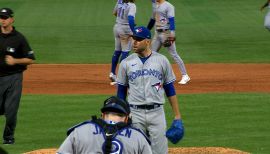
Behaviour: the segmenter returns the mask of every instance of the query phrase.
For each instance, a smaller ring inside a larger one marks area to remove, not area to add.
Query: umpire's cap
[[[1,8],[0,11],[0,15],[1,17],[5,17],[10,18],[8,17],[13,17],[13,11],[9,8]]]
[[[143,26],[138,26],[140,27],[135,27],[133,33],[133,34],[132,36],[134,40],[141,41],[145,39],[151,39],[151,34],[150,30]]]
[[[127,115],[130,114],[130,110],[129,103],[126,101],[119,98],[115,96],[112,96],[110,97],[104,101],[104,104],[102,108],[101,107],[101,112],[103,113],[107,111],[115,112],[119,113],[123,113]]]

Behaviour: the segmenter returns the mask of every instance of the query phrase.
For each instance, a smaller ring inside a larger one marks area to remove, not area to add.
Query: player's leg
[[[270,12],[269,10],[265,17],[264,24],[265,28],[269,30],[270,32]]]
[[[120,56],[122,51],[121,47],[121,43],[117,28],[118,28],[117,25],[115,25],[113,31],[114,29],[115,45],[115,50],[112,57],[111,66],[111,71],[109,75],[110,80],[113,82],[115,82],[116,78],[116,70],[119,59]]]
[[[120,61],[121,61],[127,57],[128,57],[130,50],[131,52],[132,44],[132,36],[131,38],[132,32],[129,26],[127,25],[123,25],[121,29],[120,35],[120,39],[121,43],[122,53]]]
[[[162,45],[161,40],[159,36],[159,33],[157,32],[155,32],[154,36],[151,43],[151,50],[154,52],[159,52],[160,49]]]
[[[135,109],[131,107],[130,110],[131,108],[131,112],[130,116],[132,117],[132,126],[143,131],[146,135],[147,134],[146,123],[145,114],[145,110],[137,109]]]
[[[6,123],[3,135],[4,140],[4,144],[13,144],[15,140],[14,137],[17,120],[17,115],[19,107],[20,100],[22,91],[22,73],[16,73],[18,74],[11,75],[10,78],[11,83],[12,83],[10,87],[7,91],[5,95],[6,95],[5,105],[5,109]]]
[[[0,88],[1,86],[0,91],[0,116],[3,115],[4,115],[4,97],[3,99],[6,89],[6,84],[10,82],[8,81],[7,80],[6,82],[5,77],[0,77]]]
[[[147,111],[146,118],[148,126],[149,133],[151,142],[151,147],[153,154],[167,154],[168,152],[168,142],[166,136],[165,137],[166,131],[166,121],[163,107],[159,107],[159,108]]]
[[[175,41],[169,48],[168,46],[168,51],[170,54],[172,58],[173,58],[181,72],[182,76],[182,77],[181,81],[177,82],[180,84],[185,84],[190,81],[190,78],[187,73],[185,65],[183,61],[179,55],[176,50],[176,48]]]

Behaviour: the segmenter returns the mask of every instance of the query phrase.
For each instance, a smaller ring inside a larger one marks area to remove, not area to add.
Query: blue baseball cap
[[[102,108],[101,107],[101,111],[102,113],[106,112],[110,112],[123,113],[127,115],[130,114],[130,110],[129,103],[126,101],[119,98],[115,96],[112,96],[110,97],[104,101],[104,104]]]
[[[132,36],[134,40],[141,41],[145,39],[151,39],[151,34],[150,30],[143,26],[138,26],[140,27],[135,27],[133,33],[133,34]]]

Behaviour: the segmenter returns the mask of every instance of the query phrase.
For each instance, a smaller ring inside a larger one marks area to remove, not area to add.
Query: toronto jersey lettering
[[[160,104],[164,104],[165,102],[163,85],[165,85],[173,82],[176,80],[171,65],[165,56],[155,52],[143,63],[136,53],[134,53],[121,62],[117,79],[118,84],[129,87],[128,90],[128,102],[135,105],[150,104],[156,103]]]

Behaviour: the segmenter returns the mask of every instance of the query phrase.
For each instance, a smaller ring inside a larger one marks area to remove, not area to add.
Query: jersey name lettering
[[[119,131],[118,135],[130,138],[132,133],[132,130],[131,130],[127,128],[128,129],[126,129]]]
[[[101,130],[96,124],[95,126],[95,132],[92,133],[95,135],[101,134]]]
[[[138,77],[145,76],[153,76],[159,79],[160,80],[162,80],[162,73],[156,70],[152,69],[143,69],[141,70],[137,70],[134,72],[129,72],[128,76],[129,80],[133,81],[134,80]]]

